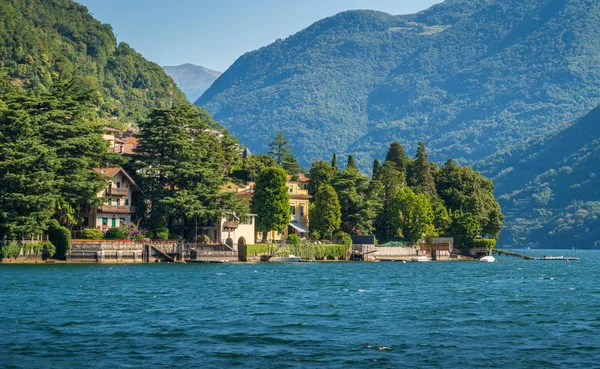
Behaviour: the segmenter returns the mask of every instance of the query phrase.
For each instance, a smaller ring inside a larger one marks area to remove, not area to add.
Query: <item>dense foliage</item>
[[[496,193],[507,217],[507,226],[499,239],[500,244],[533,245],[538,244],[542,247],[564,247],[591,248],[600,238],[600,229],[598,222],[600,211],[598,204],[600,197],[600,106],[570,125],[557,132],[534,138],[525,144],[516,146],[494,155],[478,165],[486,175],[493,177],[496,187]]]
[[[36,93],[12,86],[5,76],[0,75],[0,118],[0,183],[0,236],[19,239],[29,235],[44,235],[51,218],[55,218],[62,226],[70,227],[81,222],[80,214],[100,201],[95,195],[105,184],[102,176],[91,169],[109,161],[106,142],[101,138],[101,127],[90,120],[90,107],[93,101],[93,94],[74,81],[65,82],[59,81],[44,92]]]
[[[320,21],[294,35],[242,56],[228,69],[196,103],[206,109],[243,142],[251,143],[252,151],[267,152],[265,137],[280,129],[293,141],[293,151],[302,165],[307,166],[314,160],[329,157],[332,153],[353,154],[359,169],[369,170],[375,157],[382,157],[390,142],[399,141],[412,152],[418,141],[423,141],[431,150],[432,160],[440,163],[453,156],[459,164],[472,163],[500,150],[551,130],[591,109],[600,102],[600,30],[597,19],[600,14],[600,4],[596,1],[572,0],[557,1],[539,0],[448,0],[418,14],[397,16],[371,11],[349,11]]]
[[[184,103],[185,97],[173,83],[160,66],[146,60],[122,41],[118,44],[110,26],[99,22],[92,17],[86,8],[70,0],[9,0],[0,2],[0,65],[6,69],[16,85],[39,92],[46,92],[58,78],[71,79],[77,77],[83,80],[88,89],[99,92],[96,115],[100,118],[118,117],[121,121],[134,123],[145,118],[150,108],[169,106],[171,95],[175,104]]]
[[[256,225],[256,230],[263,233],[263,239],[266,239],[266,233],[272,230],[283,232],[284,228],[288,225],[291,216],[289,202],[289,194],[287,184],[287,174],[282,168],[276,167],[270,167],[261,172],[258,176],[254,193],[251,204],[252,213],[257,214]]]
[[[195,224],[195,237],[197,236],[198,226],[206,222],[213,222],[228,214],[245,214],[246,210],[235,193],[221,191],[228,179],[226,168],[230,163],[226,158],[236,155],[234,146],[229,145],[228,135],[224,133],[221,140],[208,129],[211,119],[206,112],[189,104],[183,104],[171,108],[153,109],[148,120],[141,122],[139,135],[140,143],[136,149],[135,163],[146,209],[142,207],[139,216],[144,217],[145,224],[152,229],[172,228],[176,224]]]

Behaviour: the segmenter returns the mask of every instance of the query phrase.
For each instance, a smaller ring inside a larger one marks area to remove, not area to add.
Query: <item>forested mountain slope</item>
[[[168,75],[175,81],[177,85],[186,96],[191,103],[194,103],[212,84],[222,73],[203,67],[187,63],[176,66],[164,66],[163,68]]]
[[[81,79],[90,87],[101,92],[98,114],[101,117],[115,116],[126,122],[145,118],[150,107],[165,107],[169,104],[172,92],[174,103],[185,102],[185,97],[173,83],[160,66],[145,59],[123,42],[118,44],[110,26],[99,22],[90,15],[87,8],[69,0],[2,0],[0,4],[0,65],[5,68],[15,83],[29,89],[45,90],[58,78],[68,79],[74,77]]]
[[[600,241],[600,106],[568,127],[557,132],[550,133],[526,143],[500,152],[478,165],[482,172],[492,178],[496,186],[496,192],[507,219],[507,226],[503,233],[501,242],[526,244],[531,242],[538,243],[544,247],[590,248],[596,241]]]
[[[369,167],[375,157],[381,158],[390,142],[398,140],[411,152],[418,141],[424,141],[431,150],[431,158],[440,162],[451,156],[464,163],[472,163],[500,150],[549,131],[582,115],[600,102],[600,2],[587,0],[449,0],[413,15],[394,16],[374,11],[348,11],[320,21],[294,35],[242,56],[228,69],[196,103],[205,108],[219,121],[255,151],[266,151],[266,143],[273,132],[281,130],[292,140],[295,154],[305,166],[315,159],[329,157],[333,152],[354,154],[363,169]]]

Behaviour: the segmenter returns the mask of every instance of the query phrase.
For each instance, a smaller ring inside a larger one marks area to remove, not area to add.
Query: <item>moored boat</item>
[[[301,258],[292,254],[291,254],[287,256],[277,257],[273,257],[269,259],[269,261],[274,262],[300,262]]]
[[[479,259],[480,262],[495,262],[496,260],[493,256],[489,255],[488,256],[484,256]]]

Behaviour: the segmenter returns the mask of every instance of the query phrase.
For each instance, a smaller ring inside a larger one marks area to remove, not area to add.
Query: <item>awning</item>
[[[299,232],[302,233],[309,233],[309,230],[302,225],[298,223],[290,223],[288,224]]]

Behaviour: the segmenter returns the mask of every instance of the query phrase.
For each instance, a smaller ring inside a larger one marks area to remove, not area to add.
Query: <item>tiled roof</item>
[[[137,189],[138,187],[134,180],[126,172],[122,167],[108,167],[106,168],[93,168],[93,170],[108,177],[114,177],[120,172],[124,175],[126,179],[130,182],[133,187]]]
[[[309,182],[310,180],[305,174],[301,173],[300,173],[296,175],[298,178],[298,182],[303,183]],[[294,176],[292,175],[288,175],[287,177],[287,181],[290,182]]]

